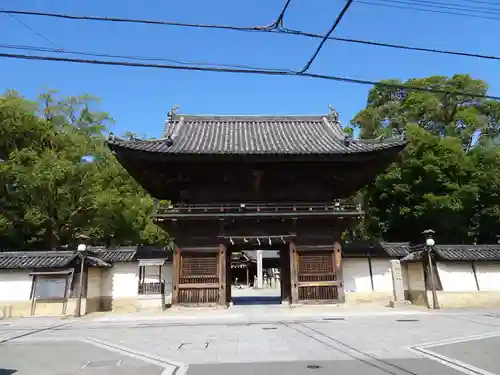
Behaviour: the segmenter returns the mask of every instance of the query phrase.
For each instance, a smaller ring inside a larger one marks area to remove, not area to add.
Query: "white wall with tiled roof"
[[[30,270],[0,270],[0,305],[2,301],[29,301],[31,292],[33,278],[30,275]]]
[[[461,261],[451,262],[437,262],[437,267],[443,290],[443,291],[458,292],[477,291],[479,286],[479,291],[500,291],[500,262],[476,262],[475,266],[476,270],[476,275],[475,277],[472,262]]]
[[[344,287],[345,292],[393,292],[390,259],[371,259],[372,266],[373,288],[372,290],[372,280],[369,267],[368,258],[347,258],[343,259],[342,268]]]
[[[482,291],[500,291],[500,262],[476,262],[476,269],[478,281],[479,286]]]

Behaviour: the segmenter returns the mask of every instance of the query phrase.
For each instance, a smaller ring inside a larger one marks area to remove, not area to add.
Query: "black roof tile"
[[[500,261],[500,244],[493,244],[491,245],[436,245],[433,250],[437,260],[448,261]],[[422,246],[417,247],[419,248],[412,249],[414,250],[401,260],[403,261],[418,261],[422,259],[425,253]]]
[[[68,250],[54,250],[52,251],[0,251],[0,269],[21,269],[44,268],[61,268],[69,266],[72,261],[77,257],[77,252]],[[135,246],[133,247],[121,247],[113,249],[94,247],[89,248],[89,257],[90,265],[95,266],[106,266],[110,263],[119,262],[132,262],[138,259],[149,258],[166,258],[168,262],[172,260],[172,252],[161,248]]]
[[[381,242],[380,241],[380,245],[390,257],[403,257],[409,254],[411,247],[409,243],[405,242],[401,243]]]
[[[379,242],[371,243],[359,241],[350,242],[342,244],[342,253],[344,257],[365,257],[369,256],[379,258],[400,258],[404,257],[409,253],[410,249],[409,243],[401,243]]]
[[[438,257],[443,260],[456,261],[479,261],[483,260],[496,261],[500,260],[500,244],[495,245],[437,245],[435,250]]]
[[[15,269],[38,268],[59,268],[68,266],[77,255],[74,251],[2,251],[0,254],[0,269]]]
[[[153,153],[172,154],[224,154],[245,155],[250,154],[259,155],[320,155],[364,153],[387,149],[403,149],[406,143],[403,137],[374,141],[350,140],[346,142],[346,135],[338,122],[331,121],[328,116],[205,116],[177,115],[167,124],[165,138],[156,140],[121,140],[113,138],[108,141],[109,148],[116,151],[123,149],[128,149]]]

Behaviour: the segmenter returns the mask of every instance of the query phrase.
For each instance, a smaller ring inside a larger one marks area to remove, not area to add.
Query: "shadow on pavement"
[[[289,362],[245,363],[206,364],[190,365],[187,375],[230,375],[234,374],[243,375],[267,374],[280,375],[301,375],[305,374],[318,375],[331,375],[335,374],[344,375],[456,375],[464,373],[446,366],[436,361],[425,359],[408,358],[404,359],[362,360],[344,360],[326,361],[318,360]]]
[[[236,296],[232,298],[233,305],[272,305],[281,304],[281,297],[279,296]]]

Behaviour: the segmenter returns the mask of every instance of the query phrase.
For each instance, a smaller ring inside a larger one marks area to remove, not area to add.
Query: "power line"
[[[366,85],[411,91],[445,94],[456,96],[466,96],[472,98],[480,98],[485,99],[500,100],[500,96],[483,95],[456,90],[445,90],[426,87],[411,86],[386,82],[379,82],[327,75],[303,72],[284,71],[260,69],[250,69],[228,68],[189,66],[159,64],[130,62],[124,61],[113,61],[82,59],[68,58],[52,56],[41,56],[17,54],[0,53],[0,57],[7,58],[29,60],[41,61],[64,62],[86,64],[131,67],[153,68],[174,70],[230,73],[263,75],[276,76],[293,76],[320,79],[341,82]]]
[[[53,13],[32,11],[6,10],[0,10],[0,13],[7,13],[20,15],[37,16],[72,20],[95,21],[105,22],[128,23],[171,26],[194,28],[222,29],[240,31],[271,31],[275,26],[275,22],[265,26],[240,26],[216,24],[207,24],[185,23],[170,21],[151,20],[110,17],[88,16],[81,16],[57,13]]]
[[[287,0],[278,17],[274,23],[277,27],[282,26],[283,24],[283,20],[288,7],[290,5],[291,1],[292,0]]]
[[[500,56],[488,55],[456,51],[438,49],[432,48],[420,47],[397,44],[387,43],[372,41],[338,37],[332,37],[332,36],[327,39],[350,43],[367,45],[397,49],[415,51],[458,56],[465,57],[471,57],[483,59],[500,60]],[[320,35],[287,28],[280,28],[280,32],[313,38],[324,38]],[[356,0],[357,4],[364,1]]]
[[[294,73],[294,71],[288,69],[268,68],[257,67],[243,64],[226,64],[203,61],[182,60],[163,58],[165,57],[153,57],[132,55],[134,56],[126,55],[119,55],[95,52],[73,51],[36,46],[5,44],[0,44],[0,48],[19,50],[42,52],[48,52],[74,55],[95,57],[120,59],[140,61],[154,61],[165,62],[184,65],[211,66],[217,67],[236,68],[264,70],[270,70]]]
[[[461,1],[472,3],[484,4],[491,5],[500,6],[500,3],[496,1],[478,0],[463,0]]]
[[[5,13],[6,14],[20,24],[25,28],[30,31],[49,44],[57,48],[57,49],[62,50],[62,48],[45,36],[20,19],[20,18],[9,12],[4,10],[3,8],[0,8],[1,13]]]
[[[405,2],[415,3],[417,5],[423,5],[431,7],[435,7],[439,8],[457,10],[462,10],[482,13],[499,12],[500,9],[496,8],[473,5],[454,4],[446,2],[439,1],[433,0],[406,0]],[[380,0],[378,1],[392,2],[399,3],[399,0]],[[500,5],[498,2],[496,5]]]
[[[61,18],[77,20],[94,20],[106,22],[112,20],[111,22],[146,23],[152,23],[169,26],[177,26],[191,28],[205,28],[226,29],[236,31],[273,32],[277,34],[283,33],[312,38],[324,39],[323,35],[317,34],[286,28],[282,26],[272,29],[270,28],[274,23],[268,26],[261,26],[241,27],[225,25],[210,25],[183,23],[164,21],[153,21],[134,19],[108,18],[85,16],[79,16],[55,13],[49,13],[25,11],[0,10],[0,13],[11,13],[35,16]],[[500,58],[496,56],[439,49],[402,45],[398,44],[377,42],[373,41],[338,37],[329,36],[327,40],[343,41],[341,42],[360,44],[397,49],[401,49],[420,52],[425,52],[466,57],[471,57],[483,59],[498,60]],[[429,11],[430,10],[406,7],[396,5],[379,3],[367,0],[356,0],[357,3],[380,6],[384,6],[396,8]],[[284,7],[285,11],[291,1],[287,1]],[[277,21],[281,19],[283,17],[278,17]],[[466,14],[457,14],[466,16]],[[442,13],[436,10],[435,12]]]
[[[310,67],[324,45],[330,36],[336,28],[351,5],[353,1],[354,0],[348,0],[337,17],[333,25],[324,37],[313,54],[307,62],[301,71],[301,73],[303,73],[307,71]]]
[[[356,0],[357,3],[368,5],[386,7],[398,9],[413,10],[431,13],[437,14],[441,14],[458,16],[462,16],[472,18],[484,19],[495,20],[500,20],[500,17],[495,17],[484,15],[468,13],[454,12],[451,11],[434,9],[424,4],[421,5],[417,3],[406,2],[402,1],[392,1],[388,3],[383,3],[371,1],[363,0]],[[447,7],[439,7],[439,9],[443,9],[462,10],[458,8]],[[491,12],[485,12],[483,13],[491,14]],[[399,4],[407,4],[405,5],[397,5]],[[385,0],[377,0],[380,1],[387,1]],[[419,6],[420,8],[416,7]]]

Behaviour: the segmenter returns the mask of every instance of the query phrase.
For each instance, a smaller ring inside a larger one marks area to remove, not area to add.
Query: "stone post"
[[[256,251],[257,265],[257,288],[263,288],[263,257],[262,250],[258,250]]]
[[[402,268],[399,260],[390,260],[391,267],[391,271],[393,284],[393,300],[389,302],[391,307],[395,307],[398,305],[406,305],[411,303],[405,300],[403,279]]]

